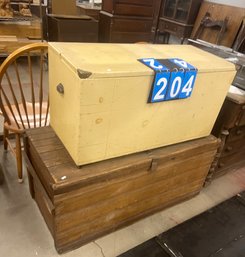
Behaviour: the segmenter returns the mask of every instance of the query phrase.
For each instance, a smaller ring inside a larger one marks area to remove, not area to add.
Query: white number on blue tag
[[[166,96],[168,85],[170,74],[169,72],[163,72],[159,73],[156,73],[154,83],[151,97],[150,102],[154,103],[155,102],[160,102],[165,100],[166,98]]]
[[[152,103],[164,101],[168,100],[181,99],[187,98],[191,96],[194,86],[197,75],[197,69],[193,66],[187,62],[181,59],[177,58],[165,59],[161,59],[157,60],[153,58],[144,58],[138,60],[150,68],[155,71],[155,76],[148,100],[148,102]]]
[[[195,82],[197,74],[197,69],[192,65],[181,59],[177,58],[171,58],[169,60],[185,70],[185,75],[183,81],[181,92],[180,91],[179,98],[182,99],[187,98],[191,96]]]
[[[179,98],[182,99],[190,97],[192,93],[196,78],[197,74],[197,71],[195,70],[190,70],[192,71],[187,71],[185,72],[185,76],[183,82],[182,89],[180,93]]]
[[[184,77],[185,72],[183,71],[178,71],[176,72],[172,72],[171,75],[169,84],[169,88],[167,93],[166,100],[171,100],[179,98],[179,94],[180,94],[182,89]]]
[[[167,59],[170,61],[174,63],[180,67],[185,68],[183,69],[196,70],[196,68],[192,65],[181,59],[177,58],[170,58],[172,59]]]

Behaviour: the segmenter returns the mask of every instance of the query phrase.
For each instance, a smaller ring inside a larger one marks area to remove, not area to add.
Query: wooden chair
[[[23,182],[21,142],[21,138],[26,129],[49,125],[49,113],[48,86],[47,54],[47,49],[48,47],[46,43],[35,43],[19,48],[7,57],[0,67],[0,106],[2,114],[4,118],[4,149],[7,150],[8,146],[15,156],[17,161],[17,167],[19,182]],[[12,146],[9,137],[9,133],[15,134],[15,147]]]
[[[232,47],[233,49],[234,50],[240,52],[245,53],[245,16],[242,21],[239,29],[235,39]]]
[[[224,20],[214,20],[211,18],[211,14],[208,12],[207,12],[201,21],[193,38],[195,40],[199,38],[201,38],[201,36],[205,28],[206,29],[217,30],[218,32],[215,44],[220,45],[227,29],[227,25],[229,20],[227,16]]]

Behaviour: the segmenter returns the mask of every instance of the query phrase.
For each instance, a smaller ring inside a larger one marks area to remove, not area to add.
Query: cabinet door
[[[162,10],[160,16],[165,18],[174,20],[178,22],[190,25],[193,25],[195,21],[197,14],[201,4],[202,0],[164,0],[162,6]]]
[[[175,9],[176,11],[177,1],[179,0],[166,0],[163,11],[163,16],[174,19],[175,13],[176,12]]]
[[[184,22],[187,21],[190,8],[191,2],[191,0],[178,0],[176,9],[175,18],[176,20]]]

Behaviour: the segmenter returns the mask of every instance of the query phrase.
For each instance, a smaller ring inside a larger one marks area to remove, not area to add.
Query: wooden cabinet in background
[[[141,41],[149,42],[151,38],[152,20],[151,18],[145,17],[125,16],[113,15],[109,13],[101,11],[100,13],[99,34],[99,42],[123,43],[133,43]]]
[[[169,35],[171,34],[181,38],[181,42],[183,43],[184,39],[190,37],[195,21],[199,9],[201,4],[202,0],[163,0],[160,12],[156,41],[158,42],[160,34],[164,34],[164,41],[168,43]]]
[[[234,61],[238,70],[232,84],[234,87],[231,92],[228,93],[217,118],[212,131],[213,135],[221,139],[221,144],[218,150],[218,152],[207,177],[207,184],[214,178],[217,177],[237,168],[245,165],[245,85],[244,81],[245,75],[245,55],[240,54],[216,45],[201,41],[189,40],[189,43],[204,50],[227,60]]]
[[[81,16],[63,15],[58,15],[48,14],[47,17],[48,31],[49,29],[48,37],[48,41],[67,42],[98,42],[98,21],[90,17],[85,15]]]
[[[133,43],[143,41],[149,42],[154,40],[157,24],[161,0],[114,0],[116,1],[108,0],[103,0],[102,5],[102,10],[100,14],[99,35],[99,41],[102,42],[125,43]]]
[[[222,139],[222,144],[218,152],[219,157],[217,160],[217,164],[210,173],[212,179],[227,172],[237,167],[244,166],[245,164],[245,95],[240,95],[229,93],[228,94],[220,112],[214,127],[212,134]]]

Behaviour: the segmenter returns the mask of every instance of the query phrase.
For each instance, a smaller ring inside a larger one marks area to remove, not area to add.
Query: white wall
[[[245,0],[205,0],[208,2],[213,2],[215,3],[228,5],[233,6],[244,8],[245,8]]]

